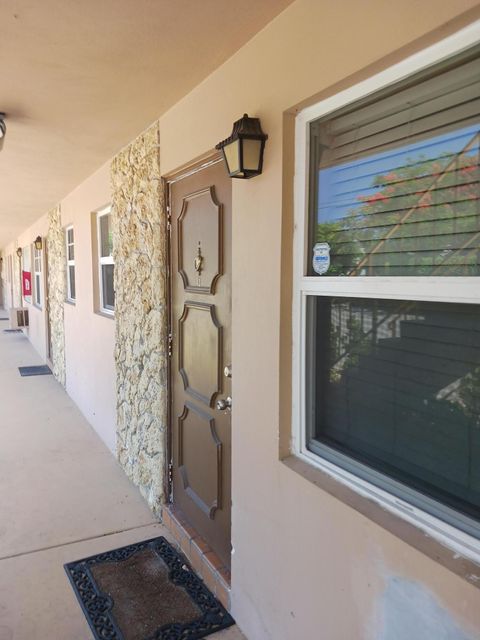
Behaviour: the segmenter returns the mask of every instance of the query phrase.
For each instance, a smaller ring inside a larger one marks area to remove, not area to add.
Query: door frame
[[[201,159],[186,165],[181,169],[162,177],[162,183],[165,200],[165,225],[167,244],[166,250],[167,262],[167,298],[166,302],[167,314],[167,399],[167,440],[164,479],[164,492],[167,505],[173,505],[173,413],[172,407],[173,399],[172,366],[172,283],[173,274],[171,266],[171,185],[186,178],[223,161],[223,157],[219,151],[212,151]]]

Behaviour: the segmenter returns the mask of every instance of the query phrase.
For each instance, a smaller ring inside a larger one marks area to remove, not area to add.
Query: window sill
[[[470,584],[480,589],[480,565],[472,559],[429,535],[422,527],[418,526],[389,510],[373,498],[362,495],[349,486],[332,475],[297,456],[291,455],[281,460],[287,467],[327,493],[355,510],[406,543],[465,580]]]
[[[113,320],[115,317],[114,313],[112,312],[108,312],[100,310],[96,310],[94,313],[99,316]]]
[[[76,306],[76,301],[74,300],[66,299],[65,298],[64,303],[67,304],[71,306]]]

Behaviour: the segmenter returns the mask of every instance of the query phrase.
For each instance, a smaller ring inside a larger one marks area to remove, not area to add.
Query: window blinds
[[[402,85],[312,123],[311,128],[311,145],[316,183],[311,207],[314,218],[312,243],[325,241],[330,245],[331,265],[327,275],[480,275],[480,208],[479,204],[480,122],[480,58],[477,54],[443,71],[435,69]]]

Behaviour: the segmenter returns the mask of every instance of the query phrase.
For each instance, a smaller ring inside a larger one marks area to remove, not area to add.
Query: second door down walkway
[[[43,364],[24,335],[2,332],[8,323],[2,322],[0,326],[0,640],[88,640],[92,635],[63,569],[64,563],[146,539],[161,535],[171,539],[164,527],[158,523],[136,489],[127,478],[118,464],[53,376],[19,377],[18,366]],[[216,640],[238,640],[243,637],[235,626],[210,637]]]

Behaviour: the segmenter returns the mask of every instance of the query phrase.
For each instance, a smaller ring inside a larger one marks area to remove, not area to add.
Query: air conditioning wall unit
[[[29,326],[29,313],[27,308],[11,308],[10,311],[10,329],[17,329]]]

